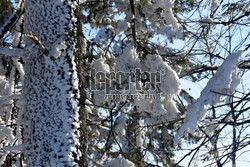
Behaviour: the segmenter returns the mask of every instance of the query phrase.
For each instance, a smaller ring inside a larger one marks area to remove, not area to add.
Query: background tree
[[[246,154],[248,149],[246,144],[248,136],[248,123],[244,121],[248,119],[249,110],[247,100],[249,96],[248,85],[249,53],[249,32],[245,31],[249,25],[249,5],[243,1],[213,1],[209,3],[205,1],[195,2],[189,13],[179,13],[179,17],[185,26],[186,33],[189,40],[182,46],[188,51],[187,58],[189,65],[184,70],[181,76],[192,81],[203,81],[209,79],[214,76],[221,62],[223,62],[227,56],[238,50],[243,50],[245,51],[237,65],[239,69],[238,77],[242,78],[236,92],[232,94],[225,92],[226,102],[211,105],[207,107],[208,112],[203,121],[199,122],[198,131],[196,134],[200,140],[199,145],[196,145],[195,149],[191,149],[179,162],[185,158],[189,159],[189,165],[191,166],[199,161],[212,165],[223,166],[230,162],[232,166],[236,166],[237,156],[242,157]],[[219,95],[223,95],[223,91],[213,93]],[[232,80],[236,81],[237,77]],[[204,152],[200,150],[206,150]],[[240,166],[240,160],[238,162]],[[184,5],[180,3],[179,5]]]

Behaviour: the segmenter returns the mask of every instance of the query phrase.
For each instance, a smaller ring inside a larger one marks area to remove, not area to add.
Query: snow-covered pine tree
[[[30,54],[27,55],[24,68],[26,73],[23,84],[23,89],[22,96],[25,101],[23,108],[24,118],[24,144],[25,163],[29,166],[76,166],[80,154],[78,148],[79,143],[78,138],[79,134],[77,129],[79,125],[78,113],[79,109],[77,100],[79,96],[78,87],[78,79],[76,71],[75,59],[76,49],[76,10],[79,5],[77,1],[71,0],[62,1],[58,0],[47,1],[38,0],[25,1],[24,28],[26,36],[25,43],[26,47],[30,47]]]
[[[191,141],[197,137],[185,138],[190,133],[201,135],[204,139],[204,143],[190,152],[195,152],[190,162],[203,145],[211,154],[207,143],[211,142],[216,153],[207,155],[205,159],[212,155],[219,165],[227,162],[221,161],[220,151],[216,150],[215,139],[219,140],[219,134],[223,129],[220,125],[234,125],[232,154],[226,154],[221,157],[231,158],[235,165],[237,147],[236,126],[247,123],[249,119],[241,123],[242,114],[246,112],[249,105],[234,113],[235,108],[250,98],[248,93],[243,92],[240,101],[233,101],[232,93],[240,82],[237,66],[238,58],[243,55],[241,51],[232,53],[246,43],[249,35],[243,34],[238,46],[232,50],[232,43],[228,46],[222,44],[228,37],[232,38],[231,27],[238,27],[237,22],[245,21],[246,26],[248,13],[246,4],[225,2],[214,0],[209,3],[202,1],[147,0],[95,1],[82,1],[82,6],[78,9],[79,3],[72,0],[55,0],[49,1],[35,0],[17,1],[18,5],[11,1],[16,9],[0,29],[1,46],[0,51],[0,147],[0,163],[9,166],[13,165],[20,166],[105,166],[112,167],[121,166],[125,167],[142,166],[177,166],[187,155],[175,163],[173,159],[174,155],[174,135],[177,143],[184,138]],[[196,101],[186,90],[181,90],[179,77],[191,77],[195,83],[199,79],[212,78]],[[185,50],[178,48],[172,49],[170,44],[175,38],[184,39],[184,34],[188,39],[184,45]],[[93,80],[96,85],[106,83],[111,92],[100,91],[91,85]],[[225,30],[217,41],[217,31],[211,31],[214,26],[222,26]],[[221,106],[230,106],[230,111],[225,110],[222,114],[216,108]],[[247,69],[249,60],[240,61],[239,67]],[[91,73],[92,68],[106,77],[102,79]],[[119,79],[110,78],[115,74],[121,74]],[[162,78],[149,78],[153,74]],[[209,18],[207,13],[203,15],[204,11],[211,12]],[[187,110],[186,118],[184,119],[186,108],[192,104]],[[9,0],[1,0],[6,3],[11,4]],[[187,19],[187,11],[192,11]],[[83,20],[83,30],[79,23]],[[81,96],[78,104],[79,92]],[[128,74],[133,77],[127,78]],[[231,12],[235,14],[233,18]]]
[[[23,151],[24,163],[28,166],[77,166],[77,162],[81,154],[78,148],[79,144],[78,138],[79,134],[78,130],[79,126],[79,113],[78,100],[79,96],[78,85],[78,79],[76,71],[75,57],[76,53],[76,32],[77,28],[76,23],[76,13],[79,3],[78,1],[68,0],[64,1],[56,0],[51,1],[35,0],[30,0],[24,1],[20,0],[16,12],[5,25],[2,30],[7,29],[10,31],[10,26],[14,26],[18,29],[24,30],[19,33],[17,29],[12,44],[13,50],[8,47],[2,48],[2,54],[15,57],[13,61],[15,64],[13,72],[14,74],[17,66],[22,82],[20,83],[23,88],[21,98],[17,104],[20,109],[18,118],[14,120],[19,125],[16,133],[10,132],[10,136],[15,136],[16,140],[11,143],[6,143],[11,146],[3,149],[8,150]],[[22,57],[24,62],[24,68],[22,69],[22,65],[16,57]],[[16,47],[20,47],[20,42],[24,49],[16,49]],[[25,12],[22,17],[19,12],[25,10]],[[12,95],[11,99],[17,99],[16,95]],[[6,31],[1,31],[2,37]],[[26,75],[23,77],[23,69]],[[11,89],[10,94],[15,93]],[[10,85],[14,88],[14,84]],[[21,126],[23,131],[21,133]]]

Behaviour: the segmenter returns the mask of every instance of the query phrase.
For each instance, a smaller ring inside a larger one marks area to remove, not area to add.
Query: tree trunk
[[[27,56],[25,63],[25,69],[26,73],[23,88],[23,94],[25,99],[24,112],[25,125],[24,129],[25,161],[26,165],[34,167],[43,166],[51,166],[55,167],[70,166],[76,166],[81,152],[78,149],[79,143],[78,139],[79,133],[77,129],[79,127],[78,110],[79,112],[78,101],[79,96],[78,87],[78,81],[75,62],[76,30],[76,22],[75,11],[77,7],[76,1],[72,0],[48,0],[26,0],[25,4],[24,27],[25,34],[31,34],[26,37],[25,43],[26,47],[31,47],[31,54]]]

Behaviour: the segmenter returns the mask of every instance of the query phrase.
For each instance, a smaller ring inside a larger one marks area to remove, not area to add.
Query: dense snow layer
[[[109,73],[110,72],[110,68],[109,68],[108,64],[105,63],[105,59],[103,57],[99,57],[101,58],[94,60],[92,64],[92,68],[96,70],[96,72],[100,72]]]
[[[174,6],[174,0],[157,0],[156,2],[156,6],[163,8],[165,12],[165,16],[164,14],[165,19],[167,22],[167,24],[169,24],[173,26],[175,28],[179,28],[180,24],[179,26],[177,19],[174,17],[172,9]]]
[[[240,82],[240,79],[237,75],[237,68],[236,64],[238,60],[242,53],[242,51],[237,51],[228,56],[223,63],[218,69],[216,73],[208,82],[206,86],[202,91],[200,97],[187,109],[187,113],[184,124],[181,127],[178,132],[178,136],[175,137],[181,136],[184,134],[188,133],[188,132],[193,134],[197,127],[198,121],[203,120],[207,113],[206,107],[209,105],[215,105],[221,102],[225,99],[223,95],[229,95],[233,93],[237,86]],[[177,138],[176,141],[177,143]]]
[[[58,58],[67,47],[65,42],[65,38],[66,37],[62,36],[60,37],[56,40],[51,47],[49,54],[49,56],[53,56],[54,58]]]
[[[140,68],[141,67],[140,62],[140,60],[135,48],[132,43],[128,43],[130,44],[127,44],[123,51],[123,54],[119,55],[116,59],[116,71],[127,72],[134,72],[136,68]]]
[[[166,35],[169,38],[175,37],[179,38],[183,38],[183,34],[181,32],[182,28],[178,21],[174,15],[173,10],[174,4],[174,0],[163,0],[147,1],[143,1],[143,3],[140,1],[133,1],[134,5],[139,7],[135,9],[134,14],[132,14],[130,8],[131,8],[130,3],[128,0],[121,0],[114,3],[119,11],[123,11],[126,17],[123,21],[118,21],[115,29],[115,33],[118,35],[123,31],[125,31],[129,25],[128,23],[132,23],[134,19],[135,20],[136,32],[136,36],[144,38],[144,34],[147,33],[157,33]],[[125,32],[126,35],[129,35],[129,30],[127,33]],[[165,31],[164,30],[168,29],[168,31],[163,32]]]
[[[146,57],[145,64],[145,68],[152,72],[159,71],[157,72],[161,72],[161,80],[159,84],[157,85],[163,94],[163,99],[161,99],[165,109],[168,111],[168,114],[169,118],[167,119],[171,119],[175,118],[175,117],[178,112],[178,110],[173,99],[175,95],[178,95],[181,89],[180,84],[181,86],[180,81],[175,71],[165,62],[162,59],[159,55],[149,55]],[[172,115],[172,117],[169,116]]]

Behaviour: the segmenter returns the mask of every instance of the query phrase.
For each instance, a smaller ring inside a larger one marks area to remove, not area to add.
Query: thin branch
[[[250,15],[250,11],[246,11],[244,14],[234,19],[227,21],[217,22],[213,22],[213,24],[221,24],[226,25],[233,24],[237,24],[235,22],[245,17],[248,17]]]
[[[20,57],[24,58],[27,57],[27,56],[30,52],[28,50],[19,48],[12,48],[12,49],[8,47],[4,47],[0,48],[0,55],[8,56],[16,58],[20,58]]]
[[[35,34],[31,33],[30,33],[26,35],[28,37],[36,44],[44,55],[48,55],[48,51],[38,38]]]
[[[22,94],[14,94],[12,95],[0,96],[0,100],[9,100],[16,99],[20,99],[21,95]]]
[[[136,33],[135,20],[136,20],[135,16],[136,18],[135,13],[134,0],[130,0],[130,4],[132,16],[132,21],[131,19],[132,23],[132,33],[134,41],[134,45],[136,46]]]

